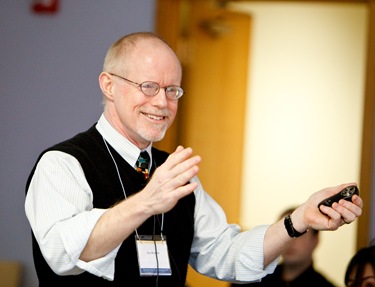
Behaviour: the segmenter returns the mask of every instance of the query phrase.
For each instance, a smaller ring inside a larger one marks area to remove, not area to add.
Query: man
[[[326,215],[321,214],[317,207],[318,202],[342,189],[345,185],[325,189],[311,196],[309,200],[298,208],[287,221],[288,233],[282,221],[269,226],[260,226],[250,231],[241,233],[238,227],[227,223],[223,211],[203,189],[197,177],[201,159],[189,148],[179,147],[170,155],[152,147],[152,142],[161,140],[175,118],[179,99],[184,92],[180,87],[182,72],[179,60],[167,43],[151,33],[134,33],[120,39],[112,45],[107,53],[99,80],[104,100],[104,111],[97,124],[73,138],[48,149],[41,154],[28,180],[25,210],[33,232],[34,259],[40,286],[83,286],[84,282],[102,286],[184,286],[188,263],[199,272],[212,277],[233,282],[245,282],[256,281],[273,272],[282,250],[298,232],[304,232],[310,228],[335,230],[345,223],[353,222],[361,213],[363,202],[359,196],[353,196],[353,202],[341,201],[330,208],[325,206],[320,208]],[[151,159],[149,165],[143,157],[141,163],[136,163],[141,151],[146,151]],[[144,171],[140,174],[136,171],[138,167]]]
[[[334,285],[330,282],[321,274],[314,269],[313,264],[313,253],[319,242],[319,230],[310,229],[306,234],[293,240],[289,243],[287,245],[282,253],[282,263],[276,267],[275,272],[266,276],[262,281],[258,283],[238,285],[239,284],[232,284],[232,286],[271,287],[334,287]],[[279,219],[281,219],[290,214],[292,214],[295,209],[291,208],[282,213]]]

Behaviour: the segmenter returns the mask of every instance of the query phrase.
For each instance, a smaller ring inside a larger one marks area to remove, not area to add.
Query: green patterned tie
[[[136,166],[136,170],[144,175],[144,179],[147,180],[149,177],[149,169],[150,157],[147,151],[142,151],[144,152],[141,152],[139,157],[138,158]]]

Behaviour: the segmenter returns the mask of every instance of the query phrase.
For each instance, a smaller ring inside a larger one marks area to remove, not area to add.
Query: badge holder
[[[166,236],[156,235],[155,236],[149,235],[137,235],[135,236],[137,251],[138,261],[140,276],[171,276],[171,269],[169,260],[167,244],[166,240]]]

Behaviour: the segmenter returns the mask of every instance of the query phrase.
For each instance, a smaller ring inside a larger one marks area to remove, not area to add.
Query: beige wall
[[[282,4],[254,2],[248,3],[232,4],[232,8],[253,15],[253,35],[250,61],[249,95],[247,111],[244,175],[241,216],[241,221],[244,228],[250,228],[256,225],[273,222],[285,208],[303,202],[311,193],[324,187],[359,180],[362,121],[363,112],[367,14],[366,7],[362,4]],[[339,286],[343,286],[344,270],[355,249],[356,223],[334,232],[323,232],[315,258],[315,266]]]

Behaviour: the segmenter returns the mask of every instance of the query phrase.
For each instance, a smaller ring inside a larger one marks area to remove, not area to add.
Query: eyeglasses
[[[181,87],[172,85],[170,86],[165,87],[161,87],[158,83],[151,81],[146,81],[140,84],[113,73],[109,73],[110,75],[115,76],[126,81],[127,82],[136,86],[141,90],[144,95],[151,97],[157,95],[160,90],[160,89],[164,89],[166,95],[168,99],[172,100],[176,100],[180,98],[181,98],[184,93],[184,91]]]

